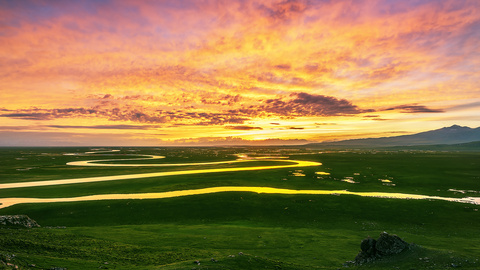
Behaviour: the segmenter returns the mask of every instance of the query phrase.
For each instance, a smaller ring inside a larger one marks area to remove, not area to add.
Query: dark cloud
[[[291,69],[291,65],[287,64],[282,64],[280,65],[276,65],[275,68],[277,69],[289,71]]]
[[[449,108],[449,111],[456,110],[460,110],[473,108],[480,107],[480,102],[471,102],[473,103],[469,103],[457,105]]]
[[[178,121],[185,120],[189,121],[192,125],[205,125],[203,126],[212,125],[235,124],[242,124],[246,121],[251,119],[244,116],[230,113],[208,113],[204,112],[200,113],[194,112],[185,112],[181,113],[177,113],[170,116],[173,121],[172,122]]]
[[[239,94],[235,95],[235,96],[227,94],[225,95],[218,95],[218,94],[214,96],[205,96],[201,99],[201,103],[204,104],[212,104],[226,106],[231,106],[239,102],[242,98]]]
[[[403,113],[440,113],[445,112],[444,110],[440,109],[432,109],[422,105],[418,105],[412,104],[414,105],[403,105],[392,107],[385,110],[399,110]]]
[[[197,146],[202,145],[207,146],[211,146],[234,145],[301,145],[311,142],[304,139],[280,139],[276,138],[261,140],[250,140],[244,139],[237,137],[200,137],[202,138],[197,138],[179,139],[172,142],[176,145],[193,145]]]
[[[269,123],[272,125],[280,125],[280,123]]]
[[[10,113],[8,114],[4,114],[0,115],[0,117],[4,117],[17,119],[28,120],[47,120],[52,119],[52,117],[50,113]]]
[[[316,126],[320,126],[331,125],[338,125],[335,123],[315,123]]]
[[[279,99],[270,99],[265,101],[264,111],[280,115],[293,116],[329,116],[346,115],[357,114],[372,111],[370,110],[363,110],[354,105],[350,102],[344,99],[338,99],[332,96],[316,95],[301,92],[299,93],[295,93],[291,95],[289,100]]]
[[[229,112],[221,113],[199,112],[185,112],[181,110],[163,111],[164,110],[151,111],[136,109],[131,109],[127,107],[120,108],[117,107],[113,108],[97,108],[93,109],[79,108],[57,109],[34,109],[18,110],[14,113],[1,114],[0,117],[4,117],[27,120],[50,120],[62,118],[79,118],[95,116],[107,119],[113,121],[130,121],[140,123],[145,123],[156,124],[165,123],[176,124],[180,123],[194,125],[212,125],[235,124],[241,124],[250,119],[244,115],[233,114]],[[128,126],[122,126],[125,128]]]
[[[30,126],[0,126],[0,131],[21,131],[35,129],[43,129],[43,126],[39,126],[34,125]]]
[[[111,112],[110,120],[121,121],[130,121],[144,123],[166,123],[171,119],[169,116],[165,115],[161,115],[149,113],[145,113],[138,110],[124,111],[122,111],[114,109]]]
[[[296,130],[302,130],[305,128],[301,127],[290,127],[287,129]]]
[[[91,126],[67,125],[48,125],[45,127],[64,129],[141,129],[143,130],[155,128],[159,128],[161,126],[153,125],[95,125]]]
[[[365,120],[369,120],[382,121],[389,120],[391,119],[380,118],[380,115],[366,115],[362,117],[366,119],[362,119]]]
[[[333,72],[333,71],[329,64],[324,62],[322,63],[311,63],[304,65],[303,70],[304,72],[312,74],[329,74]],[[321,56],[322,54],[326,54],[330,55],[336,53],[334,52],[320,52],[318,56]],[[342,61],[342,59],[339,59],[339,61]]]
[[[297,77],[292,77],[290,81],[291,84],[296,85],[305,85],[306,83],[306,82],[303,78]]]
[[[158,95],[126,95],[128,96],[105,94],[90,94],[85,97],[96,101],[98,105],[104,107],[108,105],[112,106],[116,106],[119,104],[123,104],[138,105],[137,101],[142,101],[157,102],[161,104],[177,104],[184,107],[187,104],[199,104],[197,103],[227,106],[233,106],[245,98],[238,94],[234,95],[226,94],[220,94],[215,92],[201,91],[196,91],[192,93],[184,92],[179,95],[177,94],[169,93]]]
[[[298,0],[284,0],[286,1],[276,2],[269,6],[265,4],[261,4],[258,8],[269,18],[276,22],[285,22],[298,17],[302,15],[307,8],[307,2]]]
[[[380,115],[364,115],[362,120],[367,120],[382,121],[390,120],[392,119],[380,118]]]
[[[299,93],[294,93],[286,97],[273,99],[262,100],[257,104],[237,109],[228,110],[228,114],[242,116],[247,118],[264,117],[272,117],[293,118],[305,116],[336,116],[357,114],[374,111],[361,109],[344,99],[338,99],[334,97],[321,95],[313,95],[301,92]]]
[[[287,80],[283,77],[276,76],[276,75],[270,72],[266,72],[257,76],[256,79],[261,82],[268,82],[276,84],[283,84],[287,83]]]
[[[304,70],[310,73],[316,72],[319,68],[320,67],[316,64],[308,64],[304,66]]]
[[[228,129],[237,130],[262,130],[264,129],[260,127],[246,126],[227,126],[224,128]]]
[[[28,120],[48,120],[58,118],[68,117],[76,115],[93,115],[98,113],[98,111],[94,109],[76,108],[67,108],[63,109],[55,109],[47,110],[35,109],[31,109],[19,111],[18,110],[14,113],[1,114],[0,117],[4,117],[17,119]]]
[[[364,120],[368,120],[381,121],[385,121],[390,120],[392,119],[380,118],[372,118],[370,119],[361,119]]]
[[[202,126],[213,125],[241,125],[253,118],[269,117],[292,118],[307,116],[336,116],[358,114],[373,111],[361,109],[344,99],[338,99],[332,96],[314,95],[301,92],[273,99],[260,100],[255,104],[246,106],[241,103],[242,96],[225,95],[222,105],[228,105],[234,109],[211,112],[207,110],[201,111],[192,106],[179,109],[151,109],[140,106],[123,105],[110,103],[106,105],[98,104],[90,108],[41,109],[37,108],[0,112],[0,117],[29,120],[52,120],[62,118],[103,118],[112,121],[130,121],[135,123],[181,125],[198,125]],[[135,129],[135,125],[115,125],[111,126],[93,126],[90,128],[101,129]],[[420,110],[420,106],[398,107],[403,110]],[[101,99],[106,101],[116,98],[106,93]],[[81,128],[84,126],[58,126],[55,128]],[[234,128],[241,130],[242,126]]]

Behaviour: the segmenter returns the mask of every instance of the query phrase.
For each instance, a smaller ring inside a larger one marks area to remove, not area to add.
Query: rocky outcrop
[[[25,215],[2,215],[4,216],[0,216],[0,227],[13,227],[22,228],[20,227],[27,228],[40,227],[40,225],[34,220]]]
[[[409,244],[396,235],[391,235],[385,232],[383,232],[377,240],[375,247],[376,247],[377,253],[381,256],[386,256],[398,254],[400,253],[404,250],[409,246]]]
[[[403,251],[411,245],[409,244],[396,235],[391,235],[386,232],[382,232],[377,240],[370,238],[365,239],[360,243],[361,251],[356,257],[353,263],[358,264],[368,263],[377,259],[384,256],[389,256],[401,253]]]

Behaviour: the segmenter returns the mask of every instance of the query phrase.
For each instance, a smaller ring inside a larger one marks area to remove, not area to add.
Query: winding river
[[[133,199],[154,199],[178,197],[223,192],[250,192],[270,194],[299,194],[322,195],[353,195],[365,197],[373,197],[403,199],[417,199],[440,200],[455,202],[475,204],[480,204],[480,197],[455,198],[412,194],[377,192],[355,192],[344,190],[297,190],[266,187],[226,186],[197,189],[152,193],[122,194],[103,194],[86,196],[62,198],[0,198],[0,208],[8,207],[16,204],[27,203],[39,203],[70,202],[104,200]],[[119,163],[111,164],[103,162],[155,159],[161,159],[165,156],[159,156],[145,155],[145,158],[125,159],[108,159],[70,162],[66,165],[75,166],[82,166],[141,167],[180,166],[211,165],[265,160],[281,162],[286,162],[289,164],[281,165],[204,169],[149,173],[134,174],[80,178],[12,183],[0,184],[0,189],[35,187],[46,186],[111,181],[155,177],[209,173],[245,171],[301,167],[318,166],[323,165],[318,162],[283,159],[285,157],[261,157],[251,158],[244,156],[239,156],[237,160],[228,161],[193,163],[161,164],[121,164]],[[88,152],[85,154],[92,154],[100,152]],[[118,152],[116,149],[109,152]]]
[[[122,180],[168,176],[196,174],[208,173],[229,172],[263,170],[283,168],[318,166],[322,165],[321,163],[317,162],[293,160],[273,159],[269,159],[268,157],[259,157],[261,158],[240,159],[229,161],[214,162],[194,163],[164,164],[118,164],[98,163],[100,162],[134,160],[132,159],[118,159],[98,160],[71,162],[67,163],[67,165],[78,166],[103,166],[116,167],[121,166],[128,167],[151,166],[181,166],[212,165],[229,163],[233,163],[253,161],[264,160],[284,162],[291,163],[284,165],[259,166],[251,167],[240,167],[224,168],[204,169],[160,172],[133,174],[79,178],[54,180],[26,182],[10,183],[0,184],[0,189],[19,188],[32,187],[73,184]],[[155,159],[160,158],[160,156],[152,156],[148,159]]]

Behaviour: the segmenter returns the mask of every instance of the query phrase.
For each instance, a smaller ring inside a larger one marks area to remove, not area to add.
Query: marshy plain
[[[0,215],[27,215],[41,224],[40,228],[22,229],[0,228],[0,254],[6,267],[47,269],[57,267],[72,269],[335,269],[346,267],[364,269],[446,269],[456,267],[479,269],[480,242],[478,238],[480,219],[478,200],[480,183],[480,153],[468,152],[364,150],[328,151],[289,147],[247,148],[69,148],[1,148],[0,153]],[[360,250],[360,241],[369,236],[375,238],[383,231],[398,235],[416,247],[394,257],[380,259],[368,265],[343,265],[353,259]]]

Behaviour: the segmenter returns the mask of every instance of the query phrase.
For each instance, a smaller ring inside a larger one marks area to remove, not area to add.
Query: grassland
[[[0,229],[0,257],[22,268],[45,269],[60,267],[72,269],[206,269],[343,269],[345,262],[353,259],[360,249],[360,241],[367,236],[377,237],[382,230],[396,234],[417,246],[395,258],[385,258],[370,265],[349,267],[361,269],[446,269],[456,267],[463,269],[480,269],[480,241],[478,241],[480,216],[477,205],[438,201],[371,198],[353,196],[260,194],[245,192],[227,192],[165,199],[135,200],[118,200],[40,204],[22,204],[0,209],[0,215],[13,214],[27,214],[43,227],[32,229]],[[0,198],[15,197],[69,197],[96,194],[158,192],[219,186],[263,186],[293,189],[312,189],[395,192],[454,197],[479,196],[480,172],[480,153],[403,151],[360,151],[320,153],[316,151],[272,148],[124,148],[120,153],[143,155],[165,155],[165,159],[154,161],[164,163],[222,161],[234,159],[233,154],[249,152],[251,156],[276,154],[299,160],[321,161],[324,166],[299,168],[305,176],[294,176],[294,169],[289,168],[257,171],[246,171],[175,176],[80,184],[0,190]],[[105,153],[88,156],[67,156],[63,154],[89,152],[90,148],[6,148],[1,150],[0,183],[47,180],[190,169],[195,167],[84,167],[66,166],[66,162],[95,159],[132,158],[132,156],[115,156]],[[225,167],[246,166],[247,163],[215,165]],[[254,161],[248,165],[257,166],[270,161]],[[357,184],[346,183],[341,179],[353,179]],[[317,175],[318,171],[330,172],[330,175]]]

